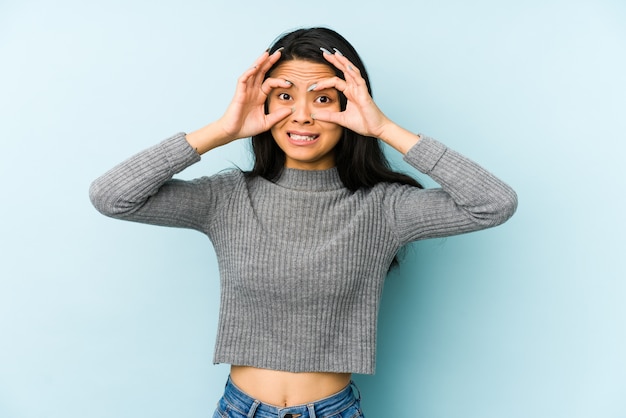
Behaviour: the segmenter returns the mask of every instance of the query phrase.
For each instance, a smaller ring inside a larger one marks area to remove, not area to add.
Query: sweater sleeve
[[[387,211],[392,226],[402,245],[415,240],[460,234],[484,229],[502,224],[513,215],[517,207],[517,196],[512,188],[477,164],[435,140],[423,135],[421,140],[406,153],[404,160],[423,173],[428,175],[442,187],[431,189],[420,189],[409,186],[397,186],[387,199]]]
[[[189,228],[206,232],[207,225],[216,210],[219,199],[214,178],[204,178],[188,181],[172,179],[175,174],[200,160],[199,156],[186,140],[184,133],[179,133],[137,154],[118,165],[92,182],[89,192],[90,199],[97,210],[107,216],[120,219],[165,226]]]

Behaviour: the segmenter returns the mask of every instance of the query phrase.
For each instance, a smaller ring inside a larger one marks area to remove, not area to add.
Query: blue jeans
[[[229,378],[227,382],[223,397],[219,400],[217,409],[212,418],[360,418],[364,417],[360,405],[360,394],[353,382],[341,391],[324,399],[306,404],[282,408],[260,402],[251,397],[235,386]],[[353,391],[353,385],[359,394],[357,398]]]

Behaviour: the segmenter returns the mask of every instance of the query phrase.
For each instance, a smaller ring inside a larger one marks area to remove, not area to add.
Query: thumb
[[[291,114],[292,114],[293,110],[288,108],[281,108],[279,109],[266,115],[266,120],[270,128],[271,127],[273,126],[277,123],[284,119]]]
[[[329,122],[341,125],[343,126],[343,118],[341,112],[320,111],[311,115],[313,119],[325,122]]]

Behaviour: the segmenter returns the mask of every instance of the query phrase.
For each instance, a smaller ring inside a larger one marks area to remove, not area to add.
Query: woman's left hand
[[[339,52],[332,54],[324,52],[323,56],[329,62],[344,73],[345,81],[338,77],[334,77],[318,82],[314,90],[320,90],[328,88],[335,88],[344,94],[347,99],[346,109],[342,112],[320,111],[313,115],[316,120],[335,123],[365,136],[370,136],[380,138],[387,127],[391,122],[383,113],[374,102],[368,91],[366,83],[359,70],[344,56]]]

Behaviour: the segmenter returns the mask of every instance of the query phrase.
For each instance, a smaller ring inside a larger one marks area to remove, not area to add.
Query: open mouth
[[[311,134],[305,135],[293,133],[288,133],[289,138],[294,141],[307,142],[315,141],[319,136],[318,134]]]

